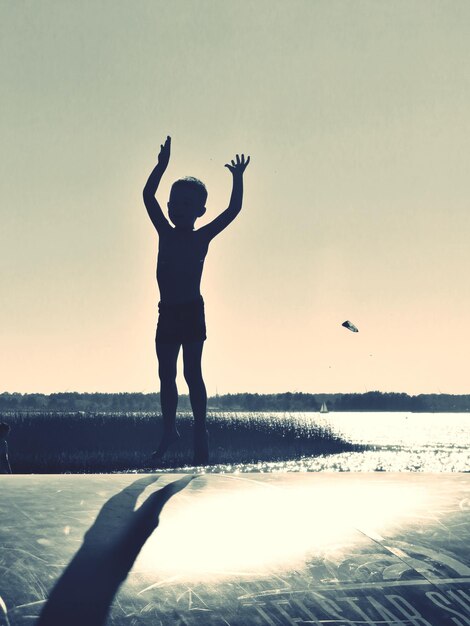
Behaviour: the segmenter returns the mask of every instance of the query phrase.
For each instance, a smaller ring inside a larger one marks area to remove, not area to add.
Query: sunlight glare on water
[[[321,414],[317,412],[299,412],[285,413],[279,412],[257,413],[265,419],[270,415],[273,420],[280,421],[287,417],[300,423],[330,426],[335,433],[343,436],[354,443],[389,446],[403,445],[408,446],[470,446],[470,413],[423,413],[401,412],[358,412],[331,412],[327,414]],[[232,415],[239,418],[256,416],[257,414],[245,412],[233,412]]]
[[[371,447],[361,452],[343,452],[329,455],[305,456],[287,461],[263,461],[252,463],[221,465],[205,468],[207,472],[295,472],[311,471],[316,472],[363,472],[378,471],[401,472],[465,472],[470,470],[470,413],[362,412],[331,412],[325,415],[316,412],[270,413],[259,413],[237,412],[233,413],[238,419],[249,418],[271,419],[280,423],[284,419],[308,425],[317,425],[330,428],[334,434],[352,443]]]

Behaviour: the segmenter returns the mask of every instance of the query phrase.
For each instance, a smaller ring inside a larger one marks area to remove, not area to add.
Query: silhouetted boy
[[[159,183],[169,163],[171,140],[169,136],[161,147],[156,166],[150,175],[143,192],[144,202],[151,220],[159,235],[159,247],[157,267],[157,280],[160,292],[159,315],[156,336],[156,348],[159,365],[160,393],[164,430],[158,449],[152,455],[154,462],[159,462],[170,445],[180,437],[176,427],[176,413],[178,396],[176,382],[178,352],[183,345],[184,376],[189,388],[190,399],[194,417],[194,465],[208,464],[208,439],[206,427],[206,410],[207,398],[201,367],[203,344],[206,337],[204,302],[200,292],[200,285],[204,262],[210,241],[226,227],[241,211],[243,192],[243,173],[250,160],[242,155],[225,165],[233,174],[233,188],[228,208],[210,223],[194,231],[195,220],[206,212],[207,191],[203,183],[197,179],[190,177],[178,180],[172,185],[168,206],[169,217],[174,227],[166,219],[155,196]]]
[[[10,431],[10,426],[5,423],[0,423],[0,474],[10,474],[12,473],[9,461],[8,450],[8,445],[6,439]]]

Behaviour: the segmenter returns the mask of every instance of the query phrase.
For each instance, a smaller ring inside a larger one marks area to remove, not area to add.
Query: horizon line
[[[364,391],[350,391],[344,392],[340,391],[330,392],[283,391],[271,392],[255,392],[241,391],[210,395],[208,394],[208,399],[232,395],[256,395],[260,396],[289,394],[294,395],[363,395],[372,393],[389,394],[406,395],[410,397],[415,397],[421,395],[434,395],[465,396],[470,395],[470,391],[461,393],[454,393],[438,391],[432,392],[428,392],[410,393],[402,391],[383,391],[375,389]],[[40,391],[29,391],[25,392],[11,391],[0,391],[0,395],[41,395],[48,396],[60,394],[95,395],[95,394],[106,395],[133,395],[137,394],[144,395],[159,395],[159,391],[82,391],[67,391],[42,392]],[[180,397],[189,395],[189,393],[179,393]]]

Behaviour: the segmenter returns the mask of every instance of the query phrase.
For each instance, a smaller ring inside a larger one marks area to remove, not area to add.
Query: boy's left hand
[[[236,156],[236,162],[233,160],[231,160],[231,164],[225,164],[225,166],[231,171],[233,175],[237,174],[242,175],[250,161],[250,156],[248,156],[246,160],[244,154],[241,155],[241,160],[238,154]]]

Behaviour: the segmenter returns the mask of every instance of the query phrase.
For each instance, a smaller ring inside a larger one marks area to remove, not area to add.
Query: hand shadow
[[[166,502],[174,495],[183,489],[193,480],[194,476],[186,476],[167,485],[161,489],[152,493],[135,512],[134,508],[138,497],[145,488],[157,480],[157,476],[147,476],[137,480],[109,499],[102,507],[94,523],[85,534],[83,543],[53,588],[37,622],[36,626],[104,626],[111,604],[120,584],[125,580],[141,549],[159,522],[159,515]]]

